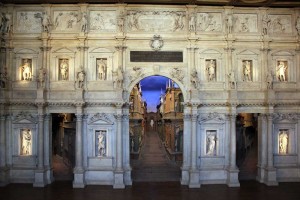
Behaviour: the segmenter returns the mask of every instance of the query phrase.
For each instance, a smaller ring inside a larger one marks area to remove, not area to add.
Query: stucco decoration
[[[175,32],[179,31],[183,31],[185,27],[185,22],[186,14],[185,12],[175,11],[140,11],[132,10],[127,12],[127,27],[128,31],[147,31],[145,32],[153,31],[168,32],[175,31]]]
[[[197,31],[210,32],[218,32],[222,31],[222,17],[221,13],[197,13]]]
[[[80,22],[80,17],[78,11],[54,11],[54,24],[53,29],[56,31],[78,31],[80,27],[81,23]]]
[[[234,19],[234,32],[247,33],[253,33],[258,32],[258,30],[257,23],[258,19],[256,14],[235,14],[233,15]]]
[[[17,12],[16,15],[16,22],[15,31],[21,33],[40,33],[42,30],[42,21],[41,19],[43,15],[42,12],[31,12],[33,11],[27,12],[23,12]]]
[[[115,32],[117,28],[117,19],[116,12],[114,11],[106,11],[102,10],[104,11],[90,11],[90,30],[96,32]]]
[[[110,116],[105,113],[98,113],[94,114],[91,118],[90,117],[89,124],[107,124],[112,125],[114,124],[113,120],[111,120]]]
[[[171,77],[178,79],[181,83],[183,83],[184,75],[184,73],[182,69],[177,68],[174,68],[170,71]]]
[[[285,34],[292,33],[292,30],[291,15],[269,15],[270,21],[271,19],[270,25],[270,29],[271,33],[276,34]]]

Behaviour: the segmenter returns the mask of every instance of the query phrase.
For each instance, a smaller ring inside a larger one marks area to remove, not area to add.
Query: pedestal
[[[47,185],[46,178],[46,172],[43,168],[42,170],[37,170],[35,171],[34,180],[33,187],[45,187],[46,183]]]
[[[258,166],[257,171],[258,169],[258,176],[256,178],[257,181],[261,183],[264,183],[265,177],[265,169],[261,167]]]
[[[46,182],[47,184],[51,184],[54,180],[53,173],[53,169],[51,168],[47,169],[46,170]]]
[[[200,174],[198,170],[194,170],[196,171],[190,171],[189,184],[188,183],[189,188],[200,188],[201,184],[200,186],[200,179],[199,174]]]
[[[227,171],[227,185],[230,187],[240,187],[240,182],[239,184],[238,175],[239,171],[236,167],[236,169],[230,169],[230,167]]]
[[[182,168],[181,175],[181,185],[188,185],[189,183],[189,173],[188,169]]]
[[[275,168],[266,168],[265,171],[265,184],[269,186],[278,186],[276,170]]]
[[[39,88],[37,91],[37,98],[35,99],[40,100],[44,100],[45,94],[45,92],[43,88]]]
[[[84,175],[84,171],[82,170],[76,170],[75,168],[74,173],[73,188],[84,188],[85,186]]]
[[[131,173],[131,169],[129,169],[125,171],[124,174],[124,179],[125,185],[132,185]]]
[[[84,95],[83,91],[85,91],[81,88],[77,88],[76,91],[76,100],[82,100],[83,98],[83,93]]]
[[[9,168],[5,167],[1,168],[0,169],[0,187],[7,186],[5,185],[9,184]]]
[[[123,172],[115,172],[114,177],[114,183],[113,188],[116,189],[124,189],[125,187],[124,180],[124,176]]]

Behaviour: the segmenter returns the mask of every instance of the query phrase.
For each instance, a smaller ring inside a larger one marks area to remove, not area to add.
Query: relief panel
[[[58,31],[78,31],[81,23],[80,22],[80,17],[78,11],[54,11],[53,16],[53,30]]]
[[[270,23],[270,29],[271,33],[276,34],[285,34],[292,33],[292,28],[291,15],[268,15],[269,18],[271,22]]]
[[[234,32],[247,33],[254,33],[258,32],[258,29],[257,24],[258,18],[256,14],[234,14]]]
[[[100,32],[112,32],[116,31],[116,12],[114,11],[90,11],[90,29],[91,31]]]
[[[221,13],[197,13],[197,27],[196,25],[197,31],[210,32],[221,32],[222,30],[222,17]]]
[[[15,31],[21,33],[40,33],[42,30],[41,20],[42,16],[42,12],[35,12],[29,11],[31,12],[17,12],[16,17],[17,20],[16,21]]]

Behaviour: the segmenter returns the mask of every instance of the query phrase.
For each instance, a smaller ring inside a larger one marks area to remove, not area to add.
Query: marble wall
[[[87,184],[108,184],[120,189],[131,184],[131,170],[129,162],[129,99],[132,88],[145,76],[160,75],[173,79],[181,88],[184,98],[184,133],[182,177],[181,183],[190,187],[199,187],[203,184],[222,183],[239,187],[238,172],[235,161],[236,145],[235,131],[236,117],[237,113],[259,113],[259,159],[257,180],[268,185],[275,185],[280,181],[299,181],[300,149],[300,112],[299,108],[300,96],[300,56],[299,52],[300,30],[300,9],[269,8],[182,6],[169,5],[164,7],[152,5],[100,4],[83,4],[65,5],[61,4],[23,5],[3,4],[0,13],[1,48],[0,57],[1,88],[0,93],[0,116],[1,123],[0,144],[0,184],[5,185],[11,182],[30,182],[40,188],[53,181],[51,161],[51,113],[76,113],[76,166],[74,170],[74,187],[83,187]],[[30,129],[32,150],[30,155],[20,155],[21,139],[20,132]],[[158,56],[154,62],[136,62],[130,58],[134,51],[155,52]],[[172,57],[166,60],[160,60],[159,56],[160,52],[176,52],[182,55],[182,60]],[[100,132],[105,134],[105,143],[97,143]],[[26,163],[25,167],[20,167],[19,163]],[[22,112],[23,119],[18,118]]]

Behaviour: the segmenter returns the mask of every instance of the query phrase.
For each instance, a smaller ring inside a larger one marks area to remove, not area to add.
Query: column
[[[230,146],[231,148],[230,143],[231,145],[230,140],[230,135],[231,131],[230,129],[231,127],[230,118],[231,120],[230,115],[226,114],[225,117],[225,137],[226,139],[224,147],[225,145],[225,165],[229,170],[230,164]]]
[[[117,107],[117,114],[115,115],[117,122],[116,142],[116,168],[114,174],[114,183],[113,188],[117,189],[121,189],[125,188],[124,179],[123,160],[123,152],[122,133],[122,120],[123,116],[122,111],[122,105],[121,103],[116,105]]]
[[[46,184],[44,162],[44,116],[45,118],[44,111],[44,104],[42,103],[37,103],[38,109],[38,133],[37,131],[38,139],[38,153],[37,151],[38,157],[38,162],[37,168],[35,171],[35,179],[33,185],[35,187],[44,187]]]
[[[6,135],[5,120],[5,116],[4,114],[0,114],[0,186],[4,186],[8,184],[8,169],[6,163]],[[2,110],[4,110],[2,106],[1,109]]]
[[[258,117],[258,172],[257,181],[261,182],[259,183],[264,183],[265,177],[265,172],[267,157],[267,124],[266,115],[264,114],[260,114]]]
[[[183,146],[183,159],[181,183],[183,185],[188,185],[190,177],[189,176],[189,170],[191,166],[191,161],[190,157],[191,153],[191,114],[189,114],[190,110],[190,108],[185,103],[184,111],[184,115],[183,117],[184,121]]]
[[[50,118],[50,114],[46,114],[45,116],[44,125],[44,164],[46,172],[46,183],[49,184],[53,182],[53,169],[51,168],[51,164],[50,160],[52,155],[52,149],[51,147],[52,145],[50,133],[50,123],[49,125]]]
[[[197,107],[198,105],[194,104],[196,105],[192,105],[191,125],[192,132],[191,133],[191,160],[190,177],[189,188],[199,188],[200,186],[200,177],[199,171],[197,167],[197,161],[198,157],[197,150],[197,127],[198,111]]]
[[[236,114],[231,114],[230,117],[230,155],[229,164],[227,181],[227,185],[230,187],[238,187],[240,186],[238,178],[239,169],[236,167]],[[234,109],[233,107],[232,109]]]
[[[123,155],[123,161],[124,177],[124,181],[125,185],[132,185],[131,173],[130,160],[130,148],[129,125],[129,104],[126,104],[126,107],[123,108],[123,113],[122,127],[123,139],[122,144],[123,142],[123,150],[124,148]]]
[[[76,151],[75,156],[75,164],[74,173],[73,188],[84,188],[85,186],[84,176],[83,161],[83,133],[82,129],[83,119],[82,108],[83,104],[78,103],[76,106],[76,130],[75,149]]]
[[[265,184],[270,186],[277,185],[278,185],[277,178],[276,170],[274,167],[273,158],[274,160],[273,145],[273,118],[272,114],[268,114],[267,117],[267,160],[266,177]]]

